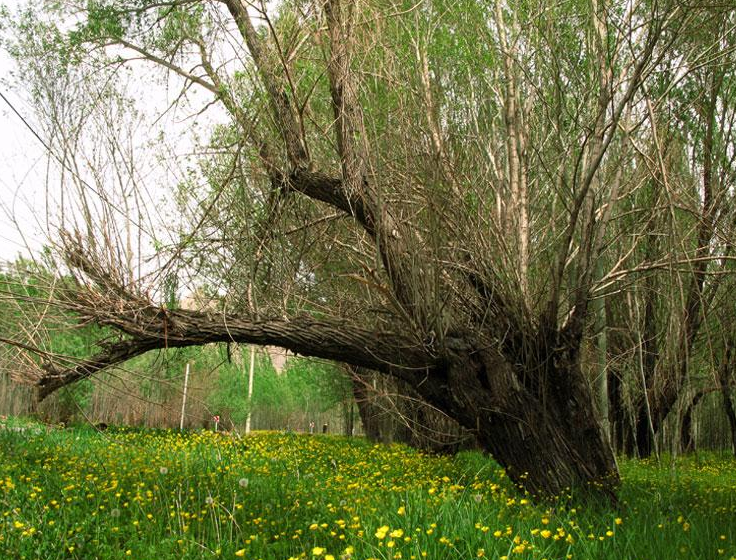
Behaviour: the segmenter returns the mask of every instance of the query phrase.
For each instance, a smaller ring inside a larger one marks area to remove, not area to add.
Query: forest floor
[[[98,559],[179,560],[217,558],[338,560],[397,559],[614,559],[619,560],[736,559],[736,460],[726,455],[702,454],[658,462],[622,461],[621,505],[618,510],[578,502],[576,495],[562,497],[555,505],[536,505],[512,486],[497,465],[479,453],[463,453],[455,457],[432,457],[405,447],[376,445],[358,438],[271,433],[259,433],[240,439],[204,431],[185,433],[111,428],[101,433],[89,427],[52,430],[0,430],[0,559]],[[7,420],[6,425],[33,426]]]

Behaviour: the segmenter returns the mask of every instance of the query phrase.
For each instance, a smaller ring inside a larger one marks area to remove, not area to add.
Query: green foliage
[[[228,348],[220,346],[218,353],[222,359],[218,372],[217,382],[214,389],[209,395],[207,401],[208,408],[216,414],[220,415],[225,421],[229,420],[235,424],[243,425],[251,408],[251,404],[248,399],[248,370],[249,358],[247,350],[236,349],[235,352],[241,352],[243,366],[239,366],[227,356]],[[259,360],[257,379],[267,372],[265,361]]]
[[[340,368],[332,364],[316,360],[296,357],[289,357],[285,370],[278,374],[272,365],[270,358],[261,351],[257,352],[254,373],[253,401],[248,402],[248,372],[250,361],[250,349],[234,350],[242,352],[242,359],[228,360],[225,347],[221,346],[218,351],[221,358],[219,366],[217,383],[207,400],[209,409],[238,425],[245,423],[248,412],[277,413],[282,419],[301,412],[316,414],[330,410],[352,396],[352,389],[349,380]]]
[[[352,398],[352,387],[350,379],[340,367],[332,363],[306,358],[295,357],[289,359],[285,373],[284,382],[293,396],[294,405],[298,409],[307,409],[311,406],[320,412],[328,410],[342,403],[347,399]]]
[[[94,0],[90,0],[87,4],[86,9],[86,20],[79,24],[76,29],[69,33],[69,39],[71,44],[78,45],[88,42],[122,38],[126,30],[128,23],[124,13],[112,3],[105,3]]]

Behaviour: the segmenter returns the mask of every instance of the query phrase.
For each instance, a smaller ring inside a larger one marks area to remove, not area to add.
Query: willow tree
[[[631,168],[626,138],[642,129],[641,110],[645,86],[691,18],[679,3],[621,2],[533,3],[344,1],[285,1],[272,13],[262,4],[235,0],[205,1],[91,0],[84,9],[58,2],[54,21],[27,12],[16,26],[37,51],[16,47],[16,56],[30,69],[35,62],[114,79],[126,68],[144,62],[161,70],[182,92],[174,103],[195,107],[194,91],[203,92],[202,110],[217,105],[218,127],[197,133],[210,138],[191,181],[180,183],[180,200],[196,201],[189,228],[162,261],[161,274],[195,270],[221,280],[217,306],[201,310],[171,309],[155,301],[150,275],[134,277],[113,240],[92,217],[82,217],[85,227],[53,235],[60,255],[77,280],[77,289],[60,295],[58,303],[75,312],[81,321],[116,328],[119,339],[103,341],[103,351],[70,367],[45,361],[33,379],[41,396],[148,350],[223,342],[279,345],[300,354],[330,359],[388,374],[411,385],[421,398],[476,434],[479,444],[506,468],[510,477],[535,495],[554,495],[574,486],[612,495],[618,483],[615,459],[598,423],[591,388],[581,366],[581,347],[596,290],[624,274],[616,257],[609,271],[598,266],[615,206],[637,189],[622,170]]]

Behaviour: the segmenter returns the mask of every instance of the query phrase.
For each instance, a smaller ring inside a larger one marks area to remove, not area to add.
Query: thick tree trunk
[[[650,425],[649,412],[645,403],[641,402],[636,410],[635,441],[636,445],[634,451],[635,456],[641,458],[649,457],[654,452],[654,443],[652,431],[652,426]]]
[[[518,373],[499,355],[485,349],[460,356],[446,369],[446,379],[430,379],[416,388],[424,398],[456,419],[466,428],[475,430],[480,446],[488,452],[505,468],[510,479],[535,496],[544,497],[559,496],[571,490],[594,494],[604,494],[614,499],[619,480],[615,457],[596,420],[592,393],[576,359],[568,360],[561,354],[539,362],[547,364],[547,384],[520,383]]]
[[[694,451],[696,443],[694,437],[692,427],[692,418],[696,408],[701,399],[705,395],[705,391],[698,391],[692,398],[683,415],[680,427],[680,437],[681,449],[683,453],[688,453]]]
[[[730,428],[732,449],[736,458],[736,414],[730,393],[731,393],[730,387],[722,387],[722,392],[724,408],[728,419]]]
[[[731,436],[732,450],[736,458],[736,412],[732,398],[732,388],[730,382],[730,374],[733,367],[733,346],[729,345],[724,361],[719,369],[719,384],[725,413],[728,420]]]

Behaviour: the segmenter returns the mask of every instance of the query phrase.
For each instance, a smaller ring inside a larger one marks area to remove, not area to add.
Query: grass
[[[464,453],[454,458],[429,456],[402,446],[378,446],[359,439],[260,432],[241,441],[207,432],[186,433],[113,429],[100,433],[88,428],[48,431],[0,430],[0,558],[178,560],[216,558],[342,560],[393,559],[606,559],[627,560],[736,558],[736,462],[723,456],[709,455],[663,462],[664,469],[651,462],[623,462],[620,511],[581,505],[569,497],[552,507],[535,505],[511,487],[500,468],[477,453]]]

